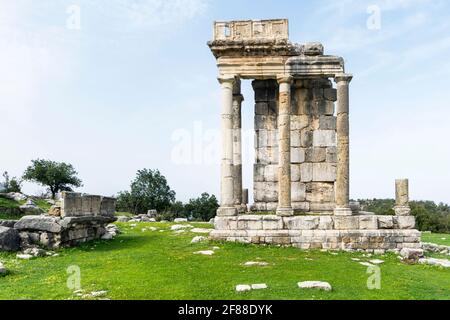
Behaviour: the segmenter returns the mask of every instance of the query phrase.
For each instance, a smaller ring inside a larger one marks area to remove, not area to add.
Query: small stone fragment
[[[243,264],[246,266],[267,266],[270,264],[266,262],[260,262],[250,261]]]
[[[252,284],[251,287],[251,289],[256,290],[266,289],[268,288],[266,284]]]
[[[210,250],[205,250],[203,251],[198,251],[193,253],[195,254],[206,255],[210,256],[214,254],[214,251]]]
[[[193,238],[191,242],[192,243],[197,243],[207,240],[207,238],[203,236],[197,236]]]
[[[327,282],[315,281],[307,281],[303,282],[299,282],[298,284],[298,287],[302,289],[315,289],[327,291],[331,291],[332,289],[331,285]]]
[[[250,285],[237,285],[236,287],[236,291],[238,292],[242,292],[249,291],[252,289]]]

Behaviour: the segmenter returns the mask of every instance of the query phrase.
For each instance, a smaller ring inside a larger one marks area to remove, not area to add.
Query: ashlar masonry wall
[[[321,213],[332,212],[335,206],[335,187],[337,162],[335,101],[337,100],[336,92],[330,80],[325,78],[295,80],[292,87],[291,116],[291,184],[292,206],[294,210],[302,212]],[[254,211],[275,211],[277,207],[278,195],[278,134],[277,125],[278,103],[278,83],[274,80],[254,80],[253,85],[255,93],[255,134],[256,162],[254,166]]]

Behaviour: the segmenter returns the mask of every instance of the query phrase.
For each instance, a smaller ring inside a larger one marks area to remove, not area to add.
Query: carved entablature
[[[325,55],[323,45],[317,42],[313,42],[300,45],[289,41],[288,19],[268,20],[222,21],[214,23],[213,40],[207,43],[216,58],[220,75],[238,76],[244,79],[275,79],[280,74],[289,74],[295,78],[314,77],[333,77],[344,72],[344,60],[339,57]]]
[[[277,19],[275,20],[258,20],[234,21],[226,22],[222,21],[214,23],[214,37],[213,41],[231,41],[254,40],[281,40],[287,41],[289,37],[288,30],[288,19]]]

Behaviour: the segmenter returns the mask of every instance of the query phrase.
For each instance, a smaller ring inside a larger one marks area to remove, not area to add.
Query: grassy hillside
[[[68,277],[67,268],[74,265],[80,268],[82,289],[86,292],[107,290],[106,298],[115,299],[450,299],[450,270],[424,265],[408,265],[401,263],[395,254],[378,257],[386,262],[381,265],[381,290],[369,290],[366,284],[368,279],[367,268],[354,259],[366,261],[376,257],[367,258],[359,253],[341,253],[335,254],[318,251],[307,252],[292,248],[247,245],[228,243],[189,243],[196,234],[189,232],[178,234],[170,230],[171,224],[151,223],[119,224],[124,233],[111,241],[98,241],[86,244],[78,248],[64,249],[59,251],[60,256],[42,258],[26,261],[16,259],[14,254],[0,253],[0,259],[12,273],[0,279],[0,299],[80,299],[66,285]],[[328,293],[312,290],[302,290],[297,287],[297,282],[308,280],[328,281],[333,287],[333,291]],[[250,284],[267,283],[269,289],[236,294],[235,286],[239,284]],[[248,261],[264,261],[271,264],[266,267],[246,267],[242,264]],[[211,249],[215,246],[219,247],[212,256],[194,255],[194,251]],[[195,224],[201,227],[212,227],[207,224]],[[151,232],[150,227],[159,229]]]

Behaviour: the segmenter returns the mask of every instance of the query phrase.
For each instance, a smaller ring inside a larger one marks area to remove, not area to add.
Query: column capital
[[[220,84],[225,85],[223,84],[227,84],[233,86],[236,80],[237,79],[233,76],[229,76],[228,75],[224,76],[220,76],[217,78]]]
[[[343,82],[350,83],[353,77],[353,75],[351,74],[347,74],[341,73],[343,74],[338,74],[334,77],[334,81],[337,83]]]
[[[291,75],[287,74],[277,75],[277,80],[278,84],[282,84],[284,83],[288,84],[292,84],[293,80],[293,77]]]

